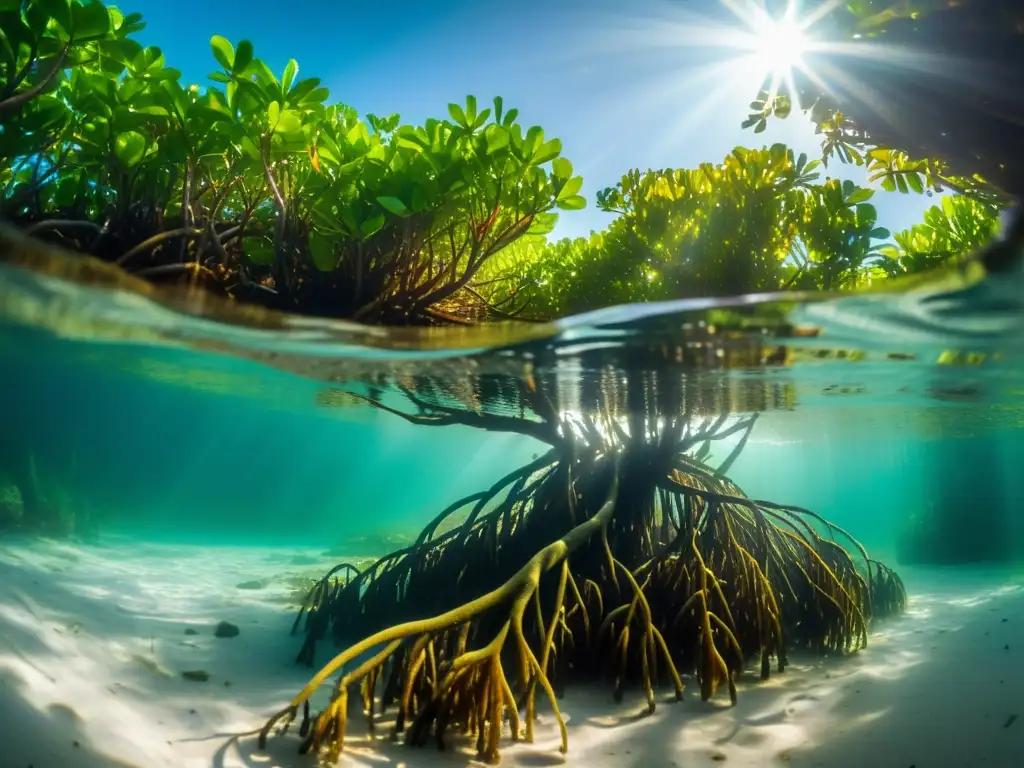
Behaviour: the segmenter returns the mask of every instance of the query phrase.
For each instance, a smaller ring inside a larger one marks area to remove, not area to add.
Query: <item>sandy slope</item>
[[[0,768],[105,768],[117,766],[193,768],[247,766],[276,767],[313,766],[313,760],[296,755],[294,736],[273,741],[266,753],[257,751],[252,737],[231,738],[257,727],[304,684],[309,671],[291,664],[298,640],[287,636],[293,614],[285,606],[291,588],[279,578],[259,590],[239,589],[241,581],[321,568],[292,565],[293,551],[159,546],[126,543],[98,548],[4,540],[0,544]],[[573,690],[562,704],[570,720],[570,753],[561,758],[550,717],[541,724],[537,744],[505,747],[503,766],[532,768],[563,763],[594,768],[629,766],[771,765],[848,767],[1024,766],[1024,578],[991,570],[906,571],[913,602],[907,616],[878,625],[868,650],[850,658],[827,661],[802,659],[767,683],[745,682],[735,709],[723,699],[703,705],[690,684],[686,701],[662,705],[653,717],[636,718],[641,702],[635,697],[616,707],[605,689]],[[345,753],[342,765],[411,767],[465,765],[469,757],[379,742],[369,751],[364,738]],[[236,624],[242,632],[235,638],[215,639],[212,628],[222,619]],[[211,675],[207,682],[185,681],[180,673],[201,668]]]

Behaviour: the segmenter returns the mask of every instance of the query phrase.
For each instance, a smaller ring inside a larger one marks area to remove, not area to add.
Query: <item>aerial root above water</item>
[[[548,702],[560,727],[562,752],[568,750],[568,734],[557,700],[567,682],[606,679],[618,701],[630,687],[642,690],[649,713],[655,710],[658,688],[667,684],[677,699],[683,697],[683,675],[693,674],[705,702],[724,688],[735,704],[739,677],[749,659],[758,660],[761,679],[768,679],[773,659],[782,672],[790,649],[846,654],[866,646],[870,619],[904,609],[907,594],[897,574],[871,558],[849,534],[808,510],[750,499],[720,472],[733,461],[753,425],[752,417],[727,427],[725,416],[694,427],[690,411],[667,418],[632,417],[627,429],[612,418],[564,417],[549,422],[551,451],[484,490],[451,506],[429,524],[412,546],[383,558],[363,572],[343,564],[315,585],[304,608],[306,638],[298,661],[312,665],[316,642],[332,630],[335,643],[364,636],[323,666],[291,703],[267,722],[260,735],[261,747],[277,724],[287,728],[302,708],[302,749],[337,759],[344,745],[350,693],[357,690],[372,733],[378,714],[395,711],[394,731],[417,747],[433,740],[444,749],[449,733],[474,737],[479,758],[497,763],[503,738],[532,741],[538,695]],[[705,463],[707,444],[741,431],[745,437],[718,470]],[[320,714],[310,716],[310,696],[336,674],[333,695]]]

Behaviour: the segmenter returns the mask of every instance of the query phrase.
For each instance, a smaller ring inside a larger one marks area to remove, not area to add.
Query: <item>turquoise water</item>
[[[84,360],[83,344],[52,339],[33,330],[7,329],[6,342],[21,348],[5,363],[6,432],[35,447],[40,470],[91,510],[103,531],[127,532],[159,540],[332,546],[350,537],[379,533],[414,532],[450,502],[486,486],[544,449],[539,442],[517,435],[489,433],[462,426],[420,427],[366,406],[328,408],[317,406],[318,383],[251,363],[178,351],[125,347],[101,347]],[[1024,433],[1019,426],[998,423],[998,406],[1020,407],[1019,399],[980,405],[904,405],[895,397],[814,393],[812,405],[764,414],[730,475],[749,495],[817,509],[877,546],[887,547],[906,516],[948,492],[938,468],[945,452],[961,453],[965,491],[970,487],[972,456],[995,462],[992,473],[1003,484],[995,495],[1009,501],[1024,498],[1020,468],[1024,455]],[[897,389],[885,364],[851,373],[836,363],[808,373],[807,389],[818,390],[819,376],[849,387]],[[143,364],[157,376],[185,377],[197,386],[151,380],[123,369]],[[986,411],[986,423],[975,424],[971,410]],[[253,387],[251,395],[230,390]]]
[[[523,361],[555,348],[558,398],[571,411],[587,381],[670,371],[732,394],[736,414],[764,410],[730,475],[750,495],[814,509],[887,551],[906,520],[944,498],[992,498],[1013,507],[1023,497],[1019,467],[1024,454],[1024,339],[1017,277],[965,289],[934,286],[914,292],[862,296],[787,307],[791,324],[821,329],[816,337],[770,339],[769,322],[745,331],[733,347],[786,344],[789,363],[695,370],[648,361],[629,367],[628,351],[677,343],[685,323],[702,322],[708,302],[616,308],[527,333],[548,338],[509,346],[517,331],[505,331],[497,353],[478,352],[494,339],[435,335],[428,350],[378,335],[369,346],[362,329],[299,320],[300,327],[270,330],[198,320],[137,296],[7,268],[3,282],[4,436],[11,445],[30,446],[42,484],[90,515],[93,533],[117,532],[170,541],[334,546],[354,537],[414,533],[448,503],[481,489],[546,448],[529,437],[460,426],[422,427],[341,395],[375,376],[425,374],[453,383],[486,370],[513,382]],[[963,480],[952,481],[951,466],[962,468]],[[198,348],[213,341],[221,346],[215,353]]]
[[[11,409],[6,428],[40,449],[40,462],[52,459],[55,473],[74,473],[68,481],[78,501],[89,504],[105,522],[102,527],[173,540],[227,541],[237,543],[335,544],[350,536],[390,529],[410,531],[454,498],[471,493],[501,471],[504,461],[526,461],[537,448],[511,438],[458,427],[425,431],[367,407],[339,410],[316,406],[317,383],[250,363],[171,350],[107,347],[83,361],[80,346],[17,331],[10,340],[30,346],[8,380]],[[151,380],[121,369],[142,366],[155,377],[186,378],[187,384]],[[255,390],[249,395],[230,391],[235,387]]]
[[[1023,746],[1017,731],[963,744],[956,761],[922,760],[918,713],[938,696],[930,670],[949,669],[976,647],[986,650],[934,721],[948,729],[990,714],[1011,729],[1019,696],[1003,680],[1020,681],[1016,657],[999,655],[1019,646],[1024,545],[1024,294],[1020,274],[968,284],[951,275],[899,292],[850,297],[750,297],[739,300],[622,307],[541,327],[397,333],[277,316],[248,316],[197,301],[87,285],[72,272],[41,274],[0,265],[0,364],[4,412],[0,427],[0,709],[16,714],[0,726],[0,739],[16,745],[12,765],[193,766],[313,765],[287,739],[265,756],[252,732],[307,682],[311,669],[292,663],[303,641],[288,632],[310,585],[339,561],[360,562],[406,546],[446,505],[485,488],[548,450],[540,440],[511,430],[412,424],[387,408],[415,416],[414,397],[444,413],[506,426],[537,423],[538,392],[566,423],[581,424],[598,408],[628,426],[638,392],[649,415],[670,391],[685,391],[693,425],[720,418],[728,426],[756,416],[747,438],[740,430],[696,454],[713,467],[734,456],[727,474],[749,497],[813,510],[850,533],[907,580],[906,614],[873,626],[869,648],[832,666],[798,649],[782,683],[741,681],[738,714],[685,703],[683,726],[660,714],[661,737],[628,730],[612,737],[649,761],[726,759],[735,765],[765,765],[766,754],[795,766],[880,764],[880,753],[900,764],[961,765],[982,754],[990,764],[1011,765]],[[565,699],[570,712],[598,712],[570,722],[576,765],[626,765],[588,725],[609,707],[609,693],[586,689]],[[69,528],[59,533],[27,529],[17,484],[26,477]],[[558,739],[550,720],[541,721],[536,751],[502,747],[511,766],[548,764]],[[237,642],[215,639],[214,627],[226,619],[242,631]],[[415,767],[428,764],[375,742],[386,758]],[[851,745],[877,745],[870,757],[851,750]],[[653,743],[666,745],[664,756],[645,752]],[[877,697],[857,696],[879,682]]]

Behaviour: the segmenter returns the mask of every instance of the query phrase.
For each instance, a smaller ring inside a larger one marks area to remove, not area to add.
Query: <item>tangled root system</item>
[[[303,749],[337,758],[345,742],[349,695],[358,694],[372,730],[375,712],[395,711],[395,729],[409,744],[445,746],[448,733],[473,736],[480,758],[497,763],[503,738],[532,740],[537,696],[547,699],[560,727],[562,752],[569,744],[556,693],[572,680],[607,679],[617,700],[629,689],[641,690],[649,711],[656,709],[656,690],[666,685],[681,698],[684,675],[694,675],[703,701],[724,689],[735,704],[738,675],[752,659],[766,680],[773,664],[782,672],[790,649],[845,654],[866,646],[871,618],[903,610],[907,596],[898,575],[870,557],[851,536],[809,510],[752,500],[722,474],[744,443],[753,419],[725,427],[725,418],[693,428],[688,415],[664,422],[657,430],[633,423],[630,436],[610,420],[601,430],[590,418],[562,424],[551,451],[484,490],[451,506],[429,524],[411,547],[388,555],[364,571],[340,565],[314,587],[294,629],[305,619],[306,638],[298,661],[312,665],[317,641],[332,632],[336,643],[364,636],[325,664],[289,705],[267,722],[259,738],[262,746],[276,724],[287,728],[302,708]],[[746,430],[739,447],[717,471],[703,462],[709,442]],[[333,694],[322,712],[310,715],[310,696],[335,675]]]

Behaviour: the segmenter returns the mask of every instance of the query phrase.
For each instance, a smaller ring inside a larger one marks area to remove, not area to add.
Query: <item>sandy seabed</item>
[[[0,768],[254,768],[313,768],[315,760],[297,754],[296,728],[259,751],[252,733],[303,686],[312,671],[292,663],[302,638],[288,635],[294,616],[291,575],[319,576],[326,564],[312,551],[149,544],[127,541],[89,546],[0,539]],[[642,693],[635,691],[616,706],[606,688],[570,689],[561,705],[569,725],[569,754],[561,756],[554,721],[543,709],[535,744],[504,744],[502,765],[509,768],[555,766],[684,768],[707,765],[932,768],[939,766],[1024,767],[1024,574],[992,568],[900,569],[911,597],[906,615],[875,624],[867,650],[845,658],[794,657],[788,670],[761,684],[752,672],[741,682],[738,706],[729,707],[727,693],[703,704],[691,680],[683,703],[666,699],[653,716],[642,716]],[[475,763],[471,750],[414,749],[379,737],[372,745],[355,721],[340,765],[355,767],[438,768]],[[228,620],[241,630],[234,638],[215,638],[214,626]],[[182,678],[183,671],[207,671],[204,682]],[[322,643],[318,659],[326,660],[329,649]]]

